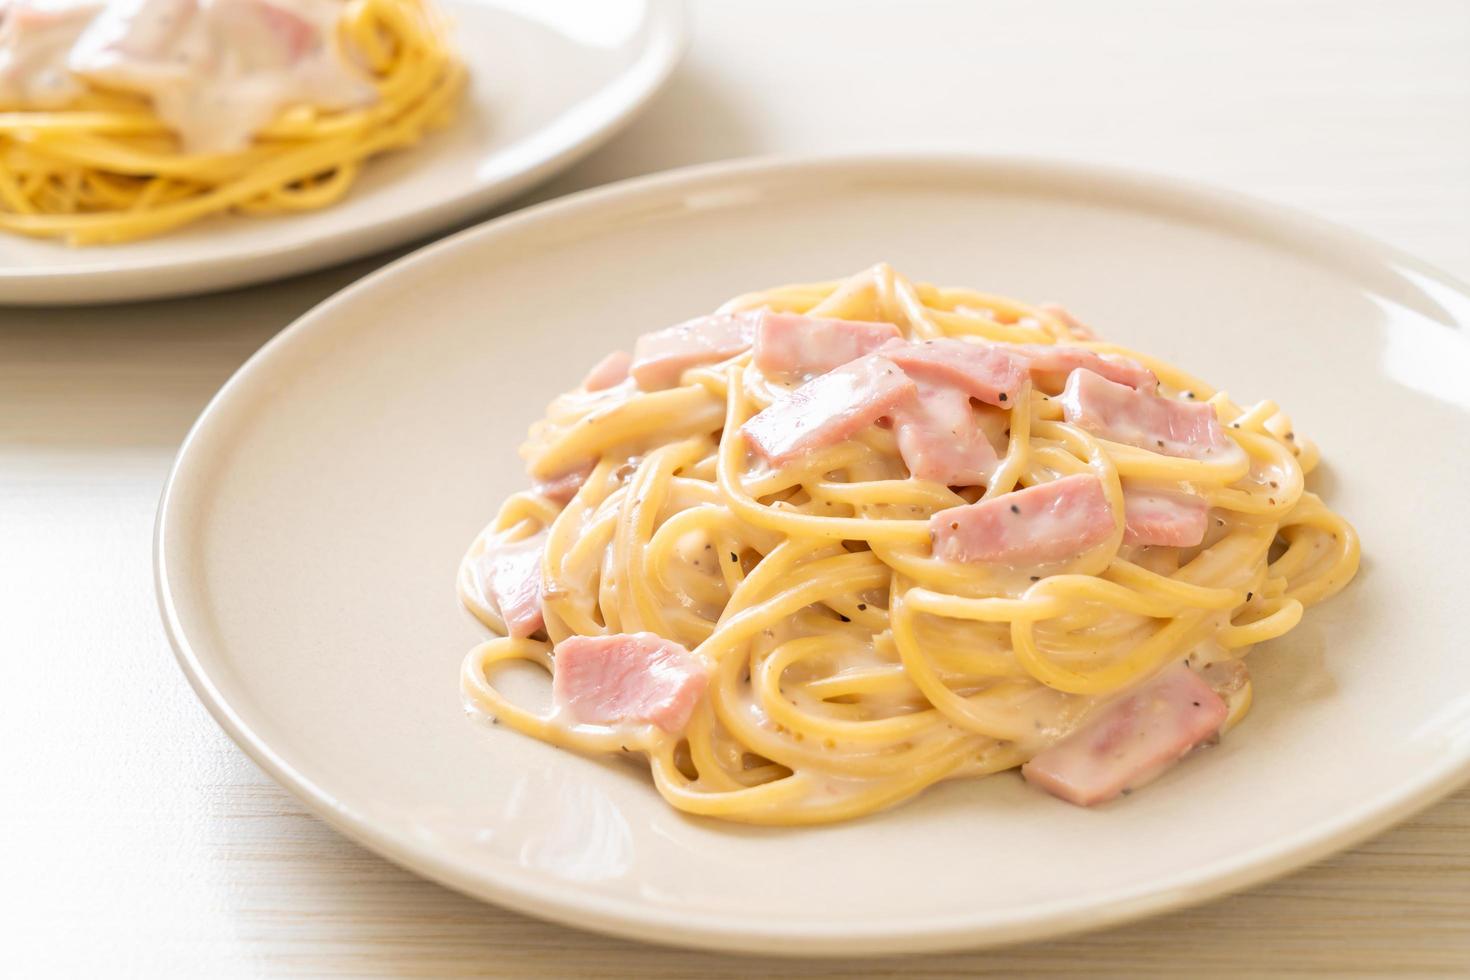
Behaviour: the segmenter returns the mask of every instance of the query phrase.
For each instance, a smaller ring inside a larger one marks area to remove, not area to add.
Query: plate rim
[[[672,198],[695,187],[816,173],[837,176],[868,172],[914,181],[924,172],[962,173],[982,179],[1020,170],[1054,181],[1081,179],[1250,217],[1305,245],[1349,251],[1426,276],[1467,297],[1470,284],[1393,245],[1305,211],[1199,181],[1128,167],[1026,155],[953,153],[840,153],[751,157],[685,167],[603,185],[488,220],[400,257],[331,295],[294,320],[249,357],[207,403],[181,443],[159,498],[153,539],[154,591],[175,659],[199,699],[221,727],[249,758],[329,825],[362,846],[412,872],[474,898],[579,929],[670,946],[723,951],[810,957],[931,952],[992,947],[1109,927],[1201,903],[1274,879],[1359,843],[1436,802],[1470,780],[1470,742],[1388,792],[1287,836],[1204,866],[1086,900],[1066,899],[1029,906],[1020,914],[966,917],[962,912],[893,926],[868,924],[858,933],[850,923],[791,923],[757,914],[699,913],[643,905],[551,882],[544,876],[509,866],[471,874],[412,837],[382,828],[297,771],[243,720],[219,689],[184,630],[171,590],[167,557],[171,521],[179,506],[179,477],[234,391],[316,322],[374,290],[389,287],[445,253],[546,223],[589,218],[651,197]]]
[[[648,36],[631,65],[614,75],[587,99],[604,98],[623,85],[627,90],[594,125],[538,154],[532,163],[513,174],[482,184],[398,217],[372,220],[360,227],[342,228],[306,238],[286,236],[275,244],[229,255],[181,256],[168,261],[133,264],[124,257],[72,268],[52,262],[0,264],[0,307],[59,307],[153,300],[196,295],[285,279],[345,263],[447,229],[465,217],[480,214],[566,169],[599,148],[630,123],[666,85],[688,49],[690,19],[686,0],[641,0],[647,12]],[[290,262],[319,252],[331,257],[296,267]],[[447,0],[449,10],[473,0]]]

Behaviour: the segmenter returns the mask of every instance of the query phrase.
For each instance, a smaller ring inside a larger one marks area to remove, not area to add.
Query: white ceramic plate
[[[578,926],[668,943],[809,954],[938,949],[1013,941],[1112,923],[1215,896],[1289,870],[1363,838],[1447,792],[1470,772],[1470,660],[1463,651],[1470,391],[1470,296],[1442,274],[1346,231],[1222,193],[1090,167],[1020,161],[869,159],[720,165],[629,182],[517,213],[419,251],[328,300],[270,343],[221,391],[188,438],[161,503],[156,560],[162,608],[185,671],[216,718],[248,753],[331,824],[389,858],[472,895]],[[456,561],[504,494],[525,484],[515,452],[527,425],[603,351],[754,287],[849,274],[883,258],[914,277],[1066,302],[1114,338],[1181,364],[1247,400],[1274,396],[1321,445],[1327,462],[1314,484],[1360,528],[1366,556],[1359,579],[1287,637],[1252,653],[1256,710],[1222,745],[1174,770],[1146,791],[1097,810],[1075,809],[1027,788],[1014,774],[937,787],[909,805],[844,825],[796,830],[742,827],[684,817],[663,805],[643,770],[577,756],[465,717],[456,681],[461,657],[484,633],[456,604]]]
[[[370,160],[346,199],[320,211],[273,217],[220,216],[157,238],[113,246],[74,248],[55,242],[0,235],[0,304],[67,304],[151,298],[200,292],[302,273],[396,245],[464,221],[576,161],[628,122],[668,77],[684,48],[685,18],[681,0],[438,0],[455,21],[454,41],[470,69],[471,81],[454,123],[412,148]]]

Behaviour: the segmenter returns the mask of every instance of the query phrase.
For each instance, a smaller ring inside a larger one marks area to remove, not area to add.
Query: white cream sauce
[[[67,59],[78,38],[103,8],[102,0],[20,0],[0,7],[0,106],[27,107],[44,110],[61,108],[72,102],[83,93],[86,85],[67,68]]]
[[[336,37],[344,6],[341,0],[110,0],[104,3],[74,0],[23,0],[10,6],[0,27],[0,101],[28,108],[52,109],[66,106],[84,92],[84,82],[148,97],[160,119],[175,132],[186,152],[227,152],[241,149],[284,110],[297,105],[333,111],[369,104],[378,96],[365,70],[347,59]]]

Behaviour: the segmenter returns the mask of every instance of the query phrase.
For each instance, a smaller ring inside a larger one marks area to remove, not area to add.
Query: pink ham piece
[[[750,446],[770,463],[781,464],[816,450],[842,443],[863,428],[890,414],[916,393],[915,384],[893,362],[878,354],[870,354],[811,380],[745,422],[741,430]]]
[[[288,64],[295,63],[307,55],[323,38],[310,22],[300,17],[290,9],[290,4],[269,0],[214,0],[214,5],[224,7],[228,10],[222,23],[238,31],[259,31],[262,42],[277,48],[273,55]]]
[[[547,480],[537,481],[533,487],[534,491],[555,503],[564,506],[573,499],[590,474],[593,468],[590,464]]]
[[[1091,474],[1078,474],[1001,495],[972,504],[942,510],[931,517],[930,524],[934,556],[950,561],[1002,563],[1012,565],[1031,565],[1072,558],[1107,540],[1116,531],[1116,522],[1099,479]]]
[[[755,338],[754,365],[769,377],[780,380],[804,380],[826,372],[872,352],[885,343],[902,337],[898,327],[890,323],[814,318],[795,314],[767,312],[761,317]]]
[[[751,347],[762,310],[735,314],[717,314],[700,317],[640,336],[635,345],[630,370],[639,387],[645,390],[659,390],[677,385],[684,371],[691,368],[720,362],[741,354]]]
[[[1207,504],[1203,498],[1189,494],[1124,486],[1125,526],[1123,544],[1176,547],[1193,547],[1202,543],[1207,525]]]
[[[1061,304],[1053,302],[1039,303],[1039,309],[1061,321],[1071,332],[1076,339],[1088,341],[1093,341],[1098,339],[1096,332],[1088,325],[1079,320],[1073,313]]]
[[[632,359],[627,351],[617,350],[608,354],[589,371],[583,381],[583,387],[586,391],[593,392],[607,389],[622,383],[629,375]]]
[[[1064,800],[1084,807],[1100,803],[1147,784],[1202,742],[1215,736],[1228,716],[1228,706],[1200,676],[1181,663],[1173,665],[1136,690],[1104,705],[1077,730],[1021,766],[1025,780]]]
[[[1086,348],[1062,344],[1054,345],[1010,345],[1006,348],[1025,358],[1033,381],[1040,389],[1049,393],[1060,391],[1071,373],[1079,368],[1089,370],[1109,380],[1141,391],[1156,392],[1158,385],[1158,379],[1151,370],[1135,360],[1118,355],[1099,353]]]
[[[957,388],[918,382],[916,396],[893,411],[894,428],[900,453],[913,478],[955,486],[987,485],[999,462],[998,457],[985,432],[977,423],[969,395]]]
[[[543,628],[541,565],[547,536],[544,531],[519,540],[507,542],[492,538],[475,562],[475,573],[485,599],[503,620],[509,635],[514,638],[527,638]]]
[[[970,342],[949,338],[913,343],[891,343],[880,349],[880,353],[889,358],[916,380],[956,387],[982,403],[1010,408],[1026,378],[1026,363],[998,345]]]
[[[1115,383],[1089,370],[1080,369],[1071,373],[1060,399],[1066,421],[1105,439],[1171,456],[1203,460],[1224,455],[1236,447],[1225,435],[1211,404],[1181,401],[1135,390],[1125,385]]]
[[[684,730],[708,683],[709,667],[705,660],[677,643],[648,632],[602,636],[571,636],[559,643],[555,650],[553,681],[553,703],[580,724],[652,724],[672,734]]]

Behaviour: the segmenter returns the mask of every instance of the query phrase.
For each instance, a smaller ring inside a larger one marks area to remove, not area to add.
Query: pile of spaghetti
[[[1027,763],[1026,778],[1076,803],[1097,803],[1129,790],[1241,719],[1251,702],[1245,652],[1294,628],[1306,607],[1339,591],[1356,573],[1359,546],[1352,528],[1303,485],[1319,454],[1271,400],[1244,407],[1202,381],[1145,354],[1100,341],[1064,310],[973,291],[912,283],[883,265],[845,281],[789,286],[737,297],[711,316],[645,335],[632,355],[612,355],[579,388],[556,399],[523,450],[535,488],[509,497],[460,567],[461,600],[500,636],[476,647],[465,660],[461,683],[469,702],[513,728],[569,749],[646,754],[659,792],[681,811],[739,821],[790,824],[842,820],[887,806],[941,780],[985,775]],[[523,659],[553,672],[554,710],[540,714],[513,703],[495,684],[500,668]]]
[[[325,48],[361,88],[353,104],[330,107],[290,101],[238,146],[195,148],[161,117],[157,101],[148,92],[87,73],[55,78],[67,66],[65,50],[56,66],[39,69],[11,50],[9,63],[0,64],[0,91],[0,229],[29,236],[58,238],[76,246],[123,242],[156,235],[211,215],[226,213],[266,214],[322,208],[342,199],[368,157],[412,144],[452,117],[466,73],[447,42],[445,21],[429,0],[329,0],[334,21],[318,38],[294,27],[292,0],[244,0],[257,4],[264,29],[292,31],[285,44]],[[28,30],[44,51],[49,33],[66,29],[44,21],[76,15],[76,10],[52,13],[25,2],[10,5],[0,22],[0,36],[11,43]],[[151,79],[164,77],[176,52],[162,48],[138,75]],[[186,19],[216,0],[178,0],[181,11],[154,12],[161,18]],[[212,36],[219,45],[233,44],[240,32],[216,27]],[[95,3],[81,14],[117,14],[114,3]],[[229,97],[248,89],[249,77],[227,84]],[[52,98],[25,99],[27,84]],[[237,110],[228,101],[218,111],[222,120]],[[25,71],[50,71],[38,80],[24,77]],[[209,53],[207,62],[231,62]]]

